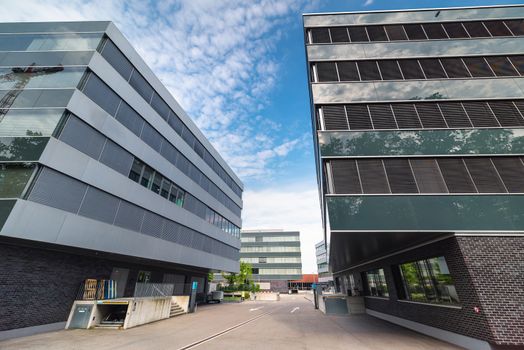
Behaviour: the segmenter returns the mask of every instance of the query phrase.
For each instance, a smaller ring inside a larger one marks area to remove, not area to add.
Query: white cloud
[[[243,214],[243,228],[248,229],[279,229],[300,231],[303,269],[303,273],[316,273],[316,261],[314,245],[323,239],[320,215],[320,208],[316,183],[312,182],[300,183],[290,187],[277,187],[255,191],[248,190],[244,194],[244,200],[245,208]]]
[[[366,0],[363,5],[364,6],[368,6],[374,3],[374,0]]]
[[[259,121],[259,113],[269,102],[268,95],[278,82],[278,77],[281,67],[278,58],[274,57],[276,46],[283,34],[279,26],[299,25],[299,20],[294,25],[290,20],[307,1],[301,0],[216,1],[212,0],[171,1],[118,0],[25,0],[21,2],[11,1],[3,3],[0,21],[79,20],[113,20],[159,77],[223,156],[244,179],[266,177],[272,173],[272,165],[299,145],[291,140],[280,141],[275,133],[281,126],[273,124],[271,129],[264,128]],[[261,138],[265,138],[265,142],[256,142]]]

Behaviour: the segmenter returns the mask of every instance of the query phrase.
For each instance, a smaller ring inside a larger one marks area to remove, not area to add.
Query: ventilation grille
[[[523,20],[508,20],[504,21],[496,20],[490,20],[488,21],[474,21],[418,24],[392,25],[379,25],[319,28],[311,28],[310,30],[313,44],[318,44],[344,42],[391,41],[414,40],[421,40],[466,38],[512,36],[519,36],[524,35],[524,25]],[[346,32],[349,31],[349,39]]]
[[[510,156],[498,157],[457,157],[435,158],[396,158],[374,159],[335,159],[328,162],[332,172],[330,181],[333,181],[333,194],[384,194],[395,193],[399,194],[426,193],[524,193],[524,164],[522,158]]]
[[[324,130],[373,130],[396,129],[438,129],[510,127],[519,127],[524,126],[524,101],[520,100],[488,100],[490,101],[439,102],[393,103],[334,105],[320,106],[324,117]]]
[[[444,58],[433,58],[386,60],[343,61],[331,62],[312,62],[312,67],[316,66],[318,82],[340,82],[383,80],[414,80],[460,78],[477,78],[499,76],[505,77],[510,76],[517,77],[524,73],[524,56],[491,56],[486,57]],[[360,76],[356,68],[357,64]],[[315,81],[313,74],[311,78]],[[377,66],[380,67],[380,74]],[[337,76],[337,68],[339,73]]]

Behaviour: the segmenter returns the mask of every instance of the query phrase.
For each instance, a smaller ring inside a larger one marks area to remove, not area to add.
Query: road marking
[[[219,332],[200,340],[180,348],[177,350],[187,350],[195,348],[202,344],[206,343],[214,339],[232,331],[249,323],[255,321],[272,313],[277,310],[275,310],[261,314],[246,321],[245,321]]]
[[[263,306],[260,306],[262,307],[254,308],[249,309],[250,312],[259,310],[263,308]]]
[[[298,310],[300,309],[300,307],[296,307],[290,311],[292,312],[290,313],[293,313]]]

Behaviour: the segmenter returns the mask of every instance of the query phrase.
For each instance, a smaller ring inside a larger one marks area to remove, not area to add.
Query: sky
[[[244,207],[242,217],[244,229],[280,228],[301,231],[303,273],[316,273],[314,244],[323,239],[314,160],[302,21],[302,13],[317,12],[352,11],[506,4],[520,3],[516,1],[362,0],[162,0],[0,0],[0,21],[113,20],[118,27],[241,179],[246,187],[243,195]]]

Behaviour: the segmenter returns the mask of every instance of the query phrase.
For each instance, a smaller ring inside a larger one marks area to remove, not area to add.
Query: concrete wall
[[[177,303],[185,312],[188,312],[189,303],[190,299],[190,296],[172,296],[172,301]]]
[[[124,329],[130,328],[156,321],[169,318],[171,303],[171,297],[155,297],[153,298],[135,298],[130,301],[126,318],[124,324]]]

